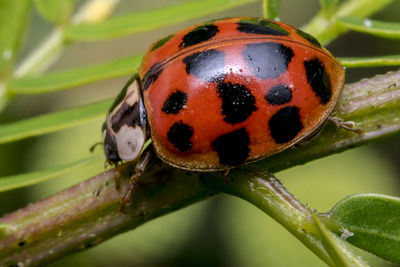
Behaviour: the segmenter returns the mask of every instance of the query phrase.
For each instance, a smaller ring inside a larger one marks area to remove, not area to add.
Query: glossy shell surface
[[[340,63],[311,36],[284,23],[254,18],[232,18],[212,21],[197,25],[160,40],[150,47],[139,70],[144,103],[151,132],[152,141],[157,154],[164,161],[174,166],[188,170],[207,171],[224,170],[269,156],[290,147],[315,132],[326,119],[334,107],[340,95],[344,80],[344,70]]]

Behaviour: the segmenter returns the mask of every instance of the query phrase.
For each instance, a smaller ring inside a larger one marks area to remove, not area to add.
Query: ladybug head
[[[102,127],[103,135],[104,150],[108,163],[115,164],[122,160],[127,161],[132,161],[138,158],[145,142],[147,138],[146,129],[146,114],[141,97],[138,77],[135,74],[128,82],[121,91],[110,109],[105,122]]]

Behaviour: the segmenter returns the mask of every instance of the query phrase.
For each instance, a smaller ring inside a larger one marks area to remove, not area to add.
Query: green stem
[[[127,215],[121,214],[119,210],[121,198],[126,190],[129,172],[133,168],[127,164],[122,165],[122,191],[115,191],[114,177],[115,173],[111,170],[43,200],[0,218],[0,265],[8,266],[19,263],[29,266],[35,266],[49,263],[79,250],[83,250],[106,240],[118,234],[136,227],[143,223],[167,213],[203,199],[217,193],[218,185],[222,180],[220,174],[187,172],[160,163],[154,165],[140,179]],[[274,180],[268,181],[269,174],[265,170],[278,171],[360,145],[400,135],[400,70],[368,79],[350,85],[346,85],[340,102],[335,111],[335,116],[357,121],[356,126],[362,126],[364,132],[361,136],[327,124],[317,138],[298,148],[289,149],[248,166],[232,170],[228,177],[233,179],[232,183],[220,190],[246,199],[266,212],[283,225],[320,257],[329,263],[326,253],[319,245],[321,241],[312,239],[318,236],[318,232],[309,220],[309,212]],[[280,203],[278,207],[274,207],[273,203]]]
[[[216,192],[223,192],[243,199],[251,203],[259,208],[274,219],[283,226],[312,251],[319,257],[328,264],[332,266],[334,263],[324,248],[319,237],[318,227],[316,228],[311,211],[296,199],[291,193],[286,190],[275,176],[267,171],[253,170],[250,165],[248,168],[243,168],[238,171],[231,171],[228,175],[230,181],[224,183],[221,177],[216,177],[206,176],[203,180],[208,187]]]
[[[7,95],[6,89],[4,83],[0,81],[0,112],[4,108],[7,102],[6,98],[7,99],[6,95]]]
[[[28,75],[32,75],[41,73],[44,71],[60,56],[64,46],[62,29],[57,27],[41,42],[39,46],[34,49],[17,67],[14,72],[14,77],[22,77]]]
[[[263,18],[268,18],[269,15],[268,10],[268,0],[264,0],[262,1],[263,5],[262,9],[263,11]]]
[[[119,212],[122,197],[127,190],[131,166],[125,165],[121,171],[122,177],[121,191],[116,190],[114,181],[115,173],[113,169],[67,189],[48,198],[0,218],[0,266],[41,266],[46,265],[74,252],[84,250],[94,246],[120,233],[133,229],[150,220],[198,201],[213,194],[202,183],[197,177],[164,165],[157,165],[139,179],[132,203],[126,210],[126,214]]]
[[[346,28],[337,24],[336,19],[342,17],[353,16],[361,18],[367,17],[372,14],[373,14],[382,9],[392,2],[393,0],[349,0],[342,3],[335,12],[331,13],[327,13],[322,10],[306,25],[301,29],[311,34],[318,39],[321,43],[325,45],[331,41],[347,31]]]
[[[279,13],[280,0],[263,0],[263,17],[267,19],[275,19],[278,17]]]
[[[51,33],[26,57],[22,61],[16,69],[14,73],[14,77],[20,77],[28,75],[43,73],[49,66],[57,60],[65,47],[64,29],[56,26]],[[76,24],[89,20],[93,20],[93,14],[96,14],[97,3],[102,4],[104,9],[109,10],[107,11],[103,10],[102,14],[110,14],[110,13],[118,2],[115,0],[110,0],[106,1],[102,0],[88,0],[76,13],[70,22]],[[99,18],[102,20],[106,18],[106,16]]]

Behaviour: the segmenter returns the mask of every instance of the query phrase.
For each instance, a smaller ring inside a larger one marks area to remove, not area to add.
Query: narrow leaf
[[[71,40],[90,41],[113,38],[134,33],[147,31],[159,28],[168,25],[212,14],[248,3],[254,2],[257,0],[191,0],[193,1],[184,2],[180,4],[172,5],[165,7],[127,15],[111,18],[103,22],[96,24],[86,24],[70,25],[65,28],[65,37]]]
[[[343,57],[339,58],[339,59],[344,66],[348,68],[372,67],[393,66],[400,66],[400,55],[387,55],[389,56],[367,57]]]
[[[319,219],[317,215],[313,215],[314,222],[317,227],[319,231],[322,243],[324,247],[334,262],[336,266],[370,266],[364,262],[357,256],[353,254],[349,247],[345,244],[343,240],[328,230],[324,223]]]
[[[359,194],[345,199],[338,203],[329,214],[329,219],[332,221],[327,225],[331,225],[335,230],[339,232],[344,230],[348,232],[352,233],[346,240],[354,245],[372,253],[400,265],[400,198],[376,194]]]
[[[17,175],[2,177],[0,177],[0,192],[8,191],[14,189],[28,186],[36,184],[51,179],[56,178],[61,175],[66,174],[84,166],[88,165],[92,163],[101,159],[102,157],[93,155],[86,158],[78,161],[53,168],[46,170],[38,171]]]
[[[279,16],[280,0],[264,0],[263,3],[263,14],[264,18],[273,19],[277,18]]]
[[[34,136],[42,135],[70,127],[85,123],[89,121],[104,117],[107,109],[111,106],[112,101],[110,100],[100,102],[84,106],[74,108],[62,111],[60,111],[18,121],[7,124],[0,125],[0,144],[15,141]]]
[[[97,81],[134,73],[139,65],[141,61],[142,56],[139,55],[120,59],[108,62],[69,70],[57,71],[45,74],[41,76],[35,76],[19,78],[9,81],[7,86],[10,91],[16,94],[39,94],[63,90],[89,83]]]
[[[389,22],[385,22],[367,19],[363,19],[352,17],[338,18],[338,22],[349,29],[370,34],[388,38],[400,39],[400,23]]]
[[[61,25],[65,24],[68,22],[73,10],[76,0],[34,0],[35,5],[40,15],[49,21],[56,24]]]
[[[0,0],[0,79],[5,76],[11,75],[12,63],[16,53],[17,48],[18,48],[26,28],[31,8],[31,0],[20,0],[16,1],[4,0]]]

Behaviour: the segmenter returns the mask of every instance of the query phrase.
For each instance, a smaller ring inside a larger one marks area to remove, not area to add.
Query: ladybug
[[[140,154],[146,140],[151,138],[152,144],[151,148],[161,160],[175,167],[192,171],[221,171],[259,160],[288,148],[314,134],[327,119],[338,100],[344,83],[344,68],[315,38],[300,30],[278,21],[247,17],[237,17],[210,21],[189,28],[164,38],[153,44],[147,52],[137,74],[130,79],[119,95],[110,109],[103,127],[103,139],[105,154],[109,163],[116,164],[121,161],[133,161],[139,158],[137,174],[142,172],[146,156]]]

